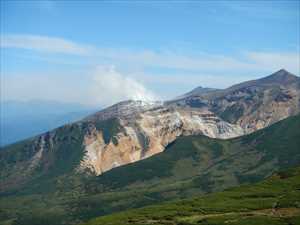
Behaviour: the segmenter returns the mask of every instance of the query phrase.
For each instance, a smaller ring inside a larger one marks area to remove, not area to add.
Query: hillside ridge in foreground
[[[119,213],[97,218],[82,225],[138,225],[144,224],[151,225],[159,224],[164,225],[248,225],[252,224],[259,225],[300,225],[300,167],[296,168],[277,173],[264,181],[253,185],[245,185],[229,189],[222,192],[215,193],[179,201],[175,201],[134,210],[130,210]]]

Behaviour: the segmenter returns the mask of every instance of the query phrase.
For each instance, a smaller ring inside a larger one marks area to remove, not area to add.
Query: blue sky
[[[299,54],[300,44],[300,1],[197,1],[101,1],[14,1],[2,0],[1,5],[1,100],[29,100],[33,99],[52,100],[104,106],[129,98],[138,99],[166,99],[175,97],[197,86],[224,88],[235,83],[268,75],[277,70],[284,68],[299,76],[300,72],[300,58]]]

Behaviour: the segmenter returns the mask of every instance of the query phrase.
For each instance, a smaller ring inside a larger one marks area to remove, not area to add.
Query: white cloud
[[[2,48],[17,48],[33,50],[44,52],[57,53],[71,54],[78,55],[90,55],[93,49],[91,46],[83,45],[67,40],[60,38],[43,36],[33,35],[1,35],[1,39],[0,46]]]
[[[63,55],[25,54],[30,60],[45,61],[50,64],[64,64],[64,70],[60,70],[58,65],[52,74],[47,74],[42,70],[32,74],[20,69],[19,75],[1,74],[1,79],[3,95],[1,97],[6,99],[27,100],[39,98],[47,100],[53,100],[73,102],[77,102],[102,106],[112,104],[122,100],[131,99],[152,100],[158,98],[148,88],[154,90],[165,99],[177,96],[197,86],[224,88],[240,82],[268,75],[277,70],[284,68],[296,75],[300,75],[300,54],[293,52],[284,53],[276,52],[250,51],[228,56],[215,54],[195,53],[188,53],[174,49],[157,51],[151,50],[122,49],[112,48],[98,48],[94,46],[83,45],[65,39],[42,36],[24,35],[3,35],[1,39],[1,48],[21,48],[50,53],[59,53],[84,56],[76,59]],[[86,70],[92,70],[99,64],[116,65],[117,69],[113,66],[99,66],[94,73]],[[72,71],[85,71],[77,74]]]
[[[113,61],[136,64],[143,66],[166,67],[166,68],[179,69],[192,70],[209,69],[215,71],[220,71],[226,69],[233,69],[249,68],[252,66],[247,63],[241,60],[234,58],[220,55],[200,54],[185,54],[171,50],[165,51],[142,50],[138,51],[137,50],[121,49],[98,49],[97,54],[98,57],[103,57],[108,58]]]
[[[108,105],[124,100],[128,100],[129,99],[134,100],[153,101],[159,99],[140,82],[133,78],[121,73],[116,70],[114,66],[98,66],[97,70],[93,77],[94,81],[93,88],[94,97],[97,102],[101,102],[101,104]]]
[[[241,52],[238,54],[229,56],[227,55],[201,53],[188,53],[174,49],[166,50],[158,50],[144,49],[140,50],[121,48],[105,48],[82,44],[61,38],[35,35],[25,35],[16,34],[12,35],[1,35],[0,48],[19,48],[51,53],[60,53],[86,56],[90,61],[116,65],[129,67],[133,68],[138,66],[142,69],[146,67],[167,68],[181,70],[186,70],[215,72],[260,71],[264,72],[284,68],[294,73],[299,74],[300,70],[299,66],[300,56],[297,51],[284,53],[278,52],[263,52],[259,51]]]
[[[300,57],[299,53],[293,52],[284,53],[278,52],[263,52],[259,51],[243,52],[234,56],[230,56],[214,54],[199,53],[195,54],[190,54],[179,52],[174,50],[162,51],[145,50],[115,49],[98,49],[95,57],[109,59],[112,63],[116,63],[128,65],[144,67],[157,67],[181,70],[190,70],[202,72],[202,71],[217,72],[231,72],[235,73],[241,71],[258,72],[256,71],[267,72],[284,68],[296,74],[300,74],[300,65],[299,67]]]

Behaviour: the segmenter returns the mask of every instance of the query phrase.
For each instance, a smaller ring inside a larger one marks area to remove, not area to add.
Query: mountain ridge
[[[31,146],[33,154],[29,164],[37,168],[42,164],[43,155],[62,144],[65,140],[60,135],[61,130],[68,130],[71,135],[75,129],[78,133],[73,139],[82,150],[82,157],[77,169],[78,172],[87,172],[92,174],[99,175],[116,167],[141,160],[161,152],[165,150],[166,146],[181,136],[202,134],[214,138],[231,138],[250,133],[268,126],[276,122],[300,112],[300,88],[297,84],[299,78],[283,70],[280,70],[267,77],[254,81],[250,81],[250,87],[246,82],[236,85],[224,90],[211,90],[196,96],[190,95],[185,98],[166,102],[124,101],[109,107],[72,124],[47,132],[34,138]],[[288,80],[283,87],[279,81],[283,79]],[[269,85],[274,79],[277,85]],[[268,85],[261,84],[260,80],[264,80]],[[41,144],[42,139],[45,143]]]
[[[252,84],[259,85],[275,85],[273,84],[280,85],[286,85],[290,84],[294,82],[300,82],[300,77],[297,76],[291,73],[284,69],[281,69],[265,77],[257,79],[244,82],[241,83],[236,85],[231,86],[227,89],[235,89],[249,85],[254,85]]]
[[[278,85],[290,84],[292,82],[300,82],[300,77],[293,74],[284,69],[281,69],[265,77],[260,78],[242,82],[241,83],[232,85],[226,88],[220,89],[214,88],[208,87],[210,88],[204,88],[201,86],[199,86],[193,89],[193,90],[182,95],[183,96],[187,97],[193,94],[198,95],[204,95],[211,91],[221,92],[227,89],[231,90],[250,85],[255,84],[255,85],[266,84],[274,84],[274,83]],[[175,100],[176,100],[180,99],[179,98],[178,96]],[[196,91],[200,89],[200,92]]]
[[[262,128],[291,115],[295,115],[299,112],[300,104],[299,96],[300,94],[300,78],[284,70],[280,70],[266,77],[255,80],[244,82],[230,87],[226,89],[199,95],[190,96],[186,99],[169,101],[168,104],[192,107],[198,107],[209,110],[228,122],[238,124],[249,132]],[[282,79],[287,80],[287,82],[281,82]]]

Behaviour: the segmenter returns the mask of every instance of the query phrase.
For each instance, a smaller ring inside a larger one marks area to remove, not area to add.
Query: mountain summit
[[[266,77],[259,80],[257,81],[260,81],[264,83],[273,84],[287,85],[291,84],[295,82],[298,82],[299,84],[300,78],[293,74],[289,72],[284,69],[282,69]]]

